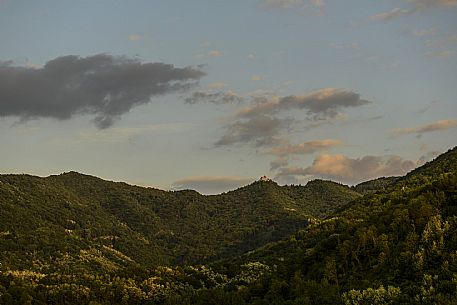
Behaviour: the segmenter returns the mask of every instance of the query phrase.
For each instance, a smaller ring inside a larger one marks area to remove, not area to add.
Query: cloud
[[[182,179],[174,182],[173,185],[175,189],[193,189],[205,194],[217,194],[243,186],[254,180],[250,178],[241,177],[223,176],[195,176]]]
[[[448,59],[455,55],[455,51],[449,50],[443,50],[439,51],[435,51],[426,53],[425,56],[428,58]]]
[[[223,89],[226,85],[225,83],[219,82],[213,82],[215,83],[211,83],[206,86],[210,89]]]
[[[394,135],[412,134],[416,134],[420,136],[424,133],[434,132],[448,129],[457,127],[457,120],[450,119],[448,120],[442,120],[421,126],[412,128],[400,128],[392,130],[391,133]]]
[[[411,15],[427,9],[435,7],[448,8],[453,7],[457,5],[457,0],[406,0],[407,3],[410,3],[410,7],[405,9],[399,8],[395,8],[389,11],[380,13],[372,16],[369,19],[372,21],[384,21],[386,22],[392,19],[399,17]]]
[[[451,44],[456,44],[457,42],[457,33],[453,33],[448,35],[447,36],[445,39],[446,43]]]
[[[269,97],[261,96],[251,96],[251,101],[249,105],[241,108],[231,117],[229,123],[225,126],[226,132],[216,144],[218,146],[245,143],[253,144],[255,146],[269,146],[285,142],[284,131],[291,131],[297,121],[294,117],[299,111],[295,111],[291,116],[285,111],[305,109],[307,115],[307,119],[311,120],[313,124],[306,126],[307,129],[329,123],[336,118],[344,116],[340,111],[344,108],[362,106],[371,102],[360,98],[360,94],[345,90],[331,88],[327,88],[299,96],[292,95],[283,97],[274,95]]]
[[[266,146],[278,144],[281,140],[277,137],[283,129],[288,129],[291,123],[292,123],[290,119],[281,119],[263,115],[259,115],[248,119],[249,120],[238,120],[226,126],[226,132],[219,141],[216,142],[215,146],[222,146],[243,143],[250,143],[256,146]]]
[[[457,0],[408,0],[408,2],[412,3],[417,6],[423,8],[436,6],[445,7],[452,7],[457,5]]]
[[[219,104],[226,104],[239,103],[243,101],[243,98],[239,96],[233,91],[217,92],[194,91],[190,97],[185,98],[185,102],[190,104],[194,104],[202,102],[208,103]]]
[[[259,75],[255,74],[251,76],[251,80],[254,81],[260,81],[264,79],[265,78],[261,75]]]
[[[342,144],[341,140],[326,139],[324,140],[317,140],[305,142],[296,145],[285,143],[281,145],[271,148],[267,153],[278,157],[270,163],[270,170],[273,171],[280,169],[283,171],[289,164],[289,158],[293,155],[297,155],[301,156],[333,148]],[[286,178],[283,176],[279,178],[282,181],[287,181],[287,183],[294,183],[298,181],[294,176],[293,179]]]
[[[79,133],[78,138],[78,142],[114,142],[112,143],[120,142],[124,142],[134,137],[144,135],[150,135],[153,133],[168,133],[173,133],[183,131],[187,131],[195,126],[188,123],[183,123],[177,122],[175,123],[170,123],[154,124],[135,127],[128,127],[120,128],[114,127],[107,129],[96,131],[84,131]]]
[[[418,165],[418,161],[405,160],[398,156],[393,155],[385,156],[365,156],[361,158],[353,159],[340,154],[335,155],[327,154],[321,154],[314,160],[312,165],[305,168],[295,167],[281,168],[277,176],[279,177],[286,176],[307,176],[310,178],[320,178],[331,179],[347,183],[356,183],[384,176],[390,176],[403,175]]]
[[[379,13],[370,17],[371,22],[372,21],[382,21],[386,22],[394,18],[413,14],[418,11],[418,7],[416,7],[409,9],[405,9],[395,8],[389,11],[385,12]]]
[[[418,110],[417,112],[422,114],[423,113],[424,113],[430,110],[434,105],[439,104],[439,101],[434,100],[436,101],[431,101],[428,105]]]
[[[436,30],[435,28],[431,28],[427,29],[413,31],[413,33],[414,35],[419,37],[426,36],[434,35]]]
[[[329,149],[342,144],[343,141],[330,139],[324,140],[318,140],[305,142],[300,144],[294,145],[289,144],[272,148],[269,152],[271,154],[282,157],[294,154],[297,155],[302,155],[311,154],[323,150]]]
[[[18,66],[14,66],[10,63],[0,63],[0,117],[14,116],[18,117],[23,121],[34,118],[53,118],[61,120],[69,119],[74,116],[86,114],[95,115],[94,122],[98,128],[106,128],[110,126],[124,114],[137,106],[149,103],[152,97],[186,90],[197,84],[198,80],[206,74],[200,70],[191,67],[177,68],[172,65],[163,63],[142,63],[138,60],[120,56],[113,56],[105,54],[99,54],[94,56],[82,57],[72,55],[59,57],[49,61],[41,68],[37,69]]]
[[[433,159],[442,153],[443,152],[437,151],[430,151],[423,155],[419,158],[418,163],[421,165]]]
[[[260,5],[264,8],[270,9],[273,8],[281,8],[285,9],[287,8],[291,8],[303,5],[304,0],[262,0],[264,1],[260,1]]]
[[[299,96],[292,95],[283,97],[274,96],[270,99],[257,98],[250,105],[243,108],[237,113],[237,117],[252,117],[261,114],[275,114],[281,111],[297,109],[305,109],[310,118],[319,120],[323,119],[336,117],[341,109],[345,108],[362,106],[371,103],[368,101],[360,98],[359,94],[349,91],[332,88],[326,88],[303,95]]]
[[[287,9],[300,7],[304,7],[308,6],[306,5],[304,0],[261,0],[259,3],[262,8],[269,9],[276,9],[278,8],[283,9]],[[319,8],[324,6],[324,1],[322,0],[309,0],[308,3],[313,7]]]
[[[141,36],[137,34],[132,34],[128,36],[128,39],[131,41],[137,41],[141,39]]]
[[[453,48],[456,43],[457,45],[457,32],[456,32],[445,35],[441,35],[441,36],[434,39],[431,39],[427,40],[425,46],[429,48],[432,48],[438,51],[443,50],[447,48]]]
[[[355,42],[351,42],[353,43],[331,43],[330,46],[336,49],[358,49],[359,47],[359,43]]]
[[[324,1],[322,0],[311,0],[311,2],[310,0],[311,4],[317,7],[320,7],[324,6]]]
[[[253,59],[257,58],[256,57],[255,54],[249,53],[251,54],[248,54],[247,58],[252,60]]]
[[[273,171],[279,169],[277,168],[282,168],[288,166],[289,162],[289,159],[286,157],[280,157],[270,162],[270,170]]]
[[[219,57],[223,55],[223,53],[221,51],[217,50],[213,50],[209,52],[208,55],[210,57]]]
[[[207,41],[203,42],[199,45],[204,48],[208,48],[212,45],[211,42]]]

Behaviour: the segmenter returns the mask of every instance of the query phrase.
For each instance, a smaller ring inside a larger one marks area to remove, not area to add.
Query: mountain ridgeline
[[[272,181],[258,181],[234,191],[214,196],[205,196],[193,191],[165,191],[106,181],[94,177],[72,172],[43,178],[26,175],[0,175],[0,201],[2,212],[0,216],[0,246],[3,265],[12,268],[32,268],[48,266],[50,270],[57,266],[53,263],[57,259],[69,269],[75,268],[116,269],[134,262],[146,266],[172,265],[190,263],[200,263],[243,253],[267,243],[284,238],[296,231],[307,226],[309,219],[326,216],[361,195],[346,186],[327,181],[314,181],[306,186],[280,186]],[[81,256],[87,256],[86,251],[98,253],[96,258],[91,256],[81,264]],[[19,257],[18,250],[23,252]]]
[[[26,175],[0,175],[0,304],[355,304],[457,304],[457,149],[455,148],[402,177],[380,178],[351,187],[329,181],[315,180],[304,186],[280,186],[272,181],[257,181],[247,186],[219,195],[205,196],[193,191],[163,191],[107,181],[73,172],[43,178]]]

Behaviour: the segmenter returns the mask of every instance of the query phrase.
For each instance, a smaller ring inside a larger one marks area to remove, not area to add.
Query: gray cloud
[[[345,108],[362,106],[371,102],[360,98],[359,94],[353,92],[340,89],[330,88],[323,89],[299,96],[292,95],[283,97],[278,97],[276,96],[270,99],[260,98],[254,99],[250,105],[241,109],[237,114],[238,117],[249,117],[256,116],[260,114],[275,114],[282,111],[298,109],[305,109],[311,119],[319,120],[336,117],[341,109]]]
[[[448,129],[457,127],[457,120],[451,119],[449,120],[442,120],[421,126],[412,128],[401,128],[392,130],[391,133],[394,135],[412,134],[416,134],[420,136],[424,133],[434,132]]]
[[[270,162],[270,170],[273,171],[278,169],[281,168],[287,167],[289,163],[289,158],[287,157],[278,157],[278,158]]]
[[[418,165],[418,161],[405,160],[398,156],[393,155],[385,156],[365,156],[361,158],[354,159],[341,155],[322,154],[315,158],[312,165],[306,168],[296,167],[281,168],[277,176],[279,177],[286,176],[307,176],[311,178],[319,178],[332,179],[346,183],[356,183],[384,176],[390,176],[403,175]]]
[[[185,98],[186,103],[194,104],[202,102],[208,103],[221,104],[241,103],[244,99],[232,91],[217,92],[194,91],[190,97]]]
[[[289,128],[294,121],[290,119],[280,119],[264,115],[260,115],[244,120],[238,120],[233,123],[226,126],[226,132],[220,140],[216,142],[216,146],[231,145],[241,143],[251,143],[256,146],[273,145],[279,143],[280,139],[277,137],[282,130]]]
[[[190,177],[179,180],[174,182],[173,185],[175,189],[193,189],[205,194],[216,194],[228,191],[245,185],[252,181],[253,179],[241,177],[214,176],[197,176],[195,177]]]
[[[13,66],[11,62],[0,63],[0,117],[15,116],[23,120],[44,117],[65,120],[75,115],[87,114],[95,115],[94,122],[99,128],[105,128],[110,126],[125,113],[137,106],[148,103],[151,97],[186,90],[196,84],[200,78],[206,74],[200,70],[189,67],[177,68],[172,65],[163,63],[142,63],[138,60],[120,56],[113,56],[105,54],[99,54],[94,56],[82,57],[72,55],[59,57],[49,61],[41,68],[36,69],[28,67]]]
[[[232,122],[225,126],[226,132],[223,136],[216,144],[216,146],[226,145],[230,145],[238,143],[249,143],[258,146],[271,146],[286,141],[285,137],[282,133],[287,130],[291,132],[293,125],[298,121],[293,117],[297,115],[298,111],[294,111],[290,118],[284,118],[288,111],[304,109],[308,120],[312,121],[311,125],[306,126],[307,129],[330,123],[336,118],[342,115],[340,111],[345,108],[362,106],[371,102],[360,98],[359,94],[346,90],[331,88],[327,88],[298,96],[293,95],[282,97],[277,96],[269,97],[252,97],[250,104],[242,108],[231,118]],[[279,154],[279,152],[272,151],[273,154]],[[294,147],[290,147],[287,149],[294,149]]]
[[[323,140],[319,140],[304,142],[303,143],[294,145],[290,144],[275,147],[270,150],[269,153],[278,156],[285,156],[295,154],[300,155],[311,154],[316,152],[334,147],[342,144],[342,141],[338,140],[328,139]]]

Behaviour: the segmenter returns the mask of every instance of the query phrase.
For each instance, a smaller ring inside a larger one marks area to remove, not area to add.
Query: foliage
[[[361,194],[364,194],[375,193],[379,191],[383,192],[385,188],[395,183],[399,178],[400,177],[382,177],[376,179],[360,183],[352,187],[352,189]]]
[[[193,191],[167,192],[130,186],[73,173],[46,178],[11,175],[0,176],[0,259],[0,304],[457,304],[457,149],[454,148],[434,161],[388,184],[372,182],[365,185],[369,191],[362,197],[346,186],[326,181],[315,181],[305,186],[291,186],[281,187],[270,181],[260,181],[235,191],[215,196],[203,196]]]
[[[204,196],[190,190],[174,192],[145,188],[107,181],[94,177],[71,172],[62,175],[43,178],[26,175],[0,175],[0,182],[0,258],[4,266],[13,269],[25,269],[42,272],[69,271],[113,272],[132,265],[138,265],[146,267],[208,262],[217,259],[232,257],[288,236],[298,229],[306,227],[309,219],[327,214],[339,206],[330,199],[335,196],[341,206],[360,196],[347,187],[322,181],[299,187],[281,187],[271,181],[260,181],[231,192],[214,196]],[[305,194],[302,198],[297,194]]]

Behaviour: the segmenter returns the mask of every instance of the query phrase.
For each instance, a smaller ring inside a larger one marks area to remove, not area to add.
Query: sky
[[[86,0],[0,0],[0,173],[24,173],[43,176],[75,171],[111,180],[169,190],[194,189],[205,194],[215,194],[245,185],[265,175],[282,184],[304,184],[311,179],[328,179],[351,185],[382,176],[402,175],[457,145],[457,0],[234,0],[156,1]]]

